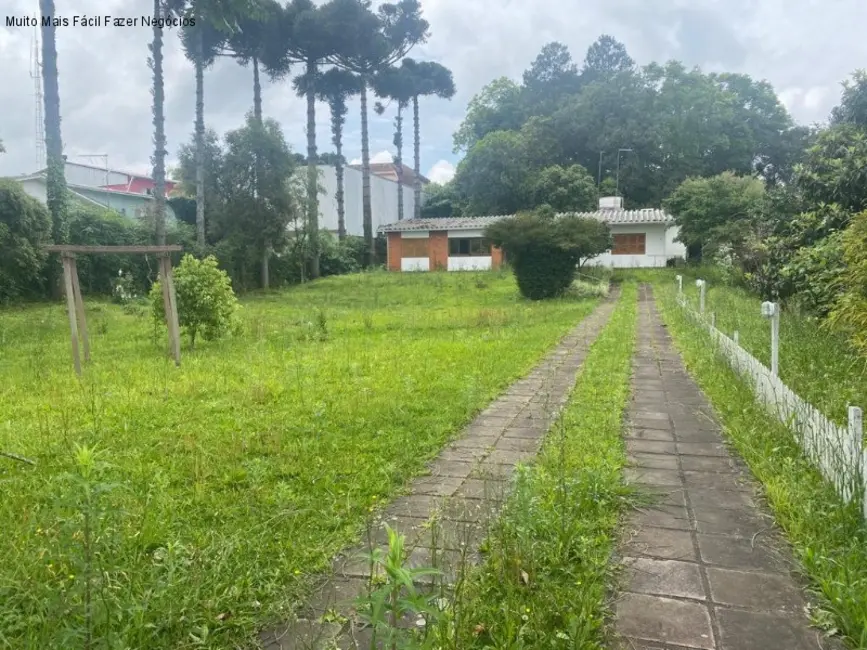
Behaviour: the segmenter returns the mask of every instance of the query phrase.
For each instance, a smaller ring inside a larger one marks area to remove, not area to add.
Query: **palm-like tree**
[[[403,136],[403,110],[407,107],[413,96],[415,79],[409,67],[402,65],[398,67],[387,68],[379,72],[373,79],[373,87],[375,94],[381,98],[388,99],[397,103],[397,111],[395,121],[395,133],[393,141],[396,149],[394,161],[397,177],[398,221],[404,219],[403,189],[403,158],[402,154]],[[375,110],[379,115],[385,111],[381,103],[376,103]]]
[[[61,131],[61,123],[55,27],[49,22],[42,25],[42,66],[44,89],[44,123],[46,147],[47,176],[46,183],[48,208],[52,218],[52,238],[55,243],[65,243],[68,239],[68,227],[66,211],[66,192],[65,169]],[[54,0],[40,0],[41,16],[54,18],[55,10]]]
[[[319,100],[325,102],[329,105],[331,116],[332,140],[336,154],[335,164],[337,187],[336,194],[338,217],[338,237],[342,240],[346,237],[345,216],[344,175],[344,159],[342,151],[342,144],[343,129],[348,111],[347,100],[361,91],[361,83],[358,77],[347,71],[336,67],[316,76],[316,95]]]
[[[446,99],[451,99],[455,94],[456,90],[451,71],[437,62],[417,62],[408,58],[401,63],[407,68],[413,80],[413,89],[411,99],[413,107],[414,141],[414,218],[419,218],[421,207],[420,152],[420,132],[419,97],[432,95]]]
[[[148,62],[153,74],[153,114],[154,136],[154,153],[152,158],[154,189],[154,218],[155,236],[157,245],[164,245],[166,240],[165,225],[166,204],[165,187],[165,159],[166,155],[164,78],[163,67],[163,38],[162,29],[158,20],[154,19],[152,41],[149,46],[150,54]],[[164,18],[168,9],[161,0],[153,0],[153,11],[155,19]]]
[[[335,33],[340,34],[337,53],[332,60],[342,68],[359,76],[361,84],[362,192],[363,224],[365,243],[365,266],[371,266],[375,255],[372,221],[369,143],[367,105],[367,90],[377,72],[391,66],[405,56],[414,45],[424,42],[428,36],[429,24],[422,18],[419,0],[400,0],[396,3],[381,4],[375,13],[371,8],[369,0],[331,0],[330,5]]]

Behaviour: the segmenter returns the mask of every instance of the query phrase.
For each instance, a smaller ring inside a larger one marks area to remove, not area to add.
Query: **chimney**
[[[600,197],[599,202],[599,210],[619,210],[623,208],[623,201],[622,197],[616,196],[611,196],[609,197]]]

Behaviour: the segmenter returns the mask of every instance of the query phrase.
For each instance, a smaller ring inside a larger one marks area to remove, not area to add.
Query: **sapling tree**
[[[237,325],[237,311],[239,306],[227,274],[219,268],[216,258],[212,256],[200,260],[186,254],[173,274],[178,308],[179,323],[190,340],[190,345],[193,349],[199,333],[207,340],[215,340],[231,332]],[[153,315],[156,322],[165,322],[164,304],[161,284],[158,282],[153,285],[150,296],[152,304]]]

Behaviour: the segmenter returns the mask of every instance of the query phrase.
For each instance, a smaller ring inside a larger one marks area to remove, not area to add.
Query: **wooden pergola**
[[[180,337],[176,298],[172,274],[171,253],[183,251],[181,245],[145,246],[94,246],[72,245],[51,245],[44,247],[46,251],[60,254],[63,266],[64,284],[70,327],[73,362],[76,373],[81,375],[81,363],[79,349],[79,336],[83,345],[85,362],[90,360],[89,341],[84,306],[79,281],[76,263],[76,254],[153,254],[158,257],[160,266],[160,275],[168,332],[170,348],[176,365],[180,365]]]

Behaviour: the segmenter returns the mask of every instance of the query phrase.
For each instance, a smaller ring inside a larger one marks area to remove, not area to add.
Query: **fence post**
[[[715,312],[711,312],[711,326],[715,328],[716,324]]]
[[[733,339],[734,343],[739,345],[739,331],[737,330],[736,329],[733,333]]]
[[[767,301],[762,303],[761,310],[762,316],[771,320],[771,373],[775,376],[779,376],[779,325],[780,309],[777,303]]]
[[[678,295],[681,295],[683,292],[683,276],[681,275],[676,275],[676,280],[678,284]]]
[[[696,285],[700,290],[699,308],[699,312],[702,316],[704,314],[705,300],[706,282],[701,279],[696,279]]]
[[[863,490],[862,496],[862,507],[865,520],[867,520],[867,449],[862,450],[863,444],[863,419],[862,408],[855,406],[849,406],[848,411],[848,429],[850,442],[855,445],[853,454],[856,467],[852,469],[856,472],[857,478],[856,484]],[[860,460],[860,467],[857,466]]]

